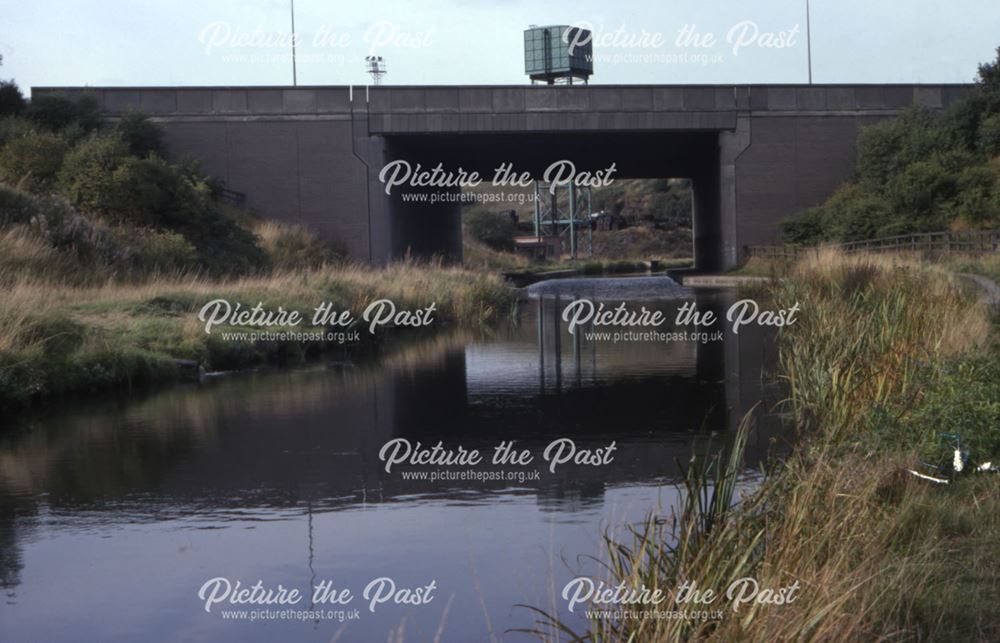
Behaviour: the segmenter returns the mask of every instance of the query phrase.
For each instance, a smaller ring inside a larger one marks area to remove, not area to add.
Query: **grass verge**
[[[434,326],[451,325],[475,328],[485,326],[507,315],[514,304],[512,294],[499,277],[433,265],[406,263],[379,270],[356,266],[338,266],[273,272],[268,275],[219,280],[198,276],[154,276],[138,284],[110,282],[98,286],[70,287],[39,273],[0,274],[7,291],[0,317],[0,407],[19,407],[46,396],[114,387],[128,387],[179,378],[177,359],[194,360],[210,370],[229,370],[269,363],[292,364],[305,360],[310,353],[328,349],[319,342],[224,340],[220,334],[230,328],[221,325],[207,335],[196,314],[206,302],[221,298],[250,308],[261,301],[268,308],[298,309],[308,319],[316,306],[330,301],[336,311],[349,310],[357,320],[369,302],[387,297],[400,309],[419,309],[435,302]],[[371,350],[389,328],[370,334],[364,328],[360,344],[334,348],[349,354]],[[308,322],[293,330],[309,331]]]
[[[1000,590],[1000,480],[994,473],[955,475],[948,485],[934,485],[905,473],[923,460],[936,460],[939,431],[959,432],[975,457],[999,456],[1000,406],[999,350],[991,342],[989,314],[945,271],[913,261],[822,252],[797,265],[771,292],[778,305],[800,302],[800,322],[784,329],[779,341],[781,374],[788,383],[788,404],[802,435],[790,455],[774,466],[762,487],[705,521],[705,502],[687,502],[675,515],[655,516],[625,539],[608,540],[605,580],[632,588],[662,589],[673,600],[681,583],[691,581],[722,594],[738,579],[753,577],[761,589],[798,587],[794,600],[779,605],[753,601],[739,606],[723,598],[712,606],[724,612],[718,620],[627,618],[594,618],[580,638],[597,641],[721,641],[998,640],[1000,620],[995,608]],[[686,481],[688,499],[709,489],[731,489],[732,467],[701,466],[695,478]],[[545,614],[537,629],[547,638],[565,625]],[[671,602],[660,609],[678,609]]]

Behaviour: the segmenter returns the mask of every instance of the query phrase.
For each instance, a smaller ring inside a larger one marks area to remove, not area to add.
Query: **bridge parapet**
[[[778,111],[873,111],[900,110],[913,103],[935,108],[943,107],[968,90],[968,85],[583,85],[577,86],[407,86],[358,87],[344,86],[288,87],[34,87],[32,95],[72,94],[93,96],[109,116],[136,109],[153,116],[220,115],[327,115],[348,114],[360,108],[374,115],[423,114],[600,113]]]

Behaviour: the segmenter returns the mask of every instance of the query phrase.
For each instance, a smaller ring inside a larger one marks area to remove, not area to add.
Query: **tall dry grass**
[[[80,286],[65,285],[58,271],[9,269],[0,261],[0,280],[7,292],[0,310],[0,406],[21,403],[50,394],[176,377],[174,359],[196,360],[208,369],[227,370],[269,362],[294,363],[327,348],[319,344],[301,345],[294,342],[227,342],[205,333],[196,313],[210,300],[221,298],[250,308],[259,302],[269,309],[299,310],[308,321],[314,308],[330,301],[335,311],[350,310],[359,321],[364,308],[376,299],[391,299],[398,309],[416,310],[435,304],[434,328],[445,326],[476,329],[496,322],[511,313],[516,299],[499,277],[436,264],[400,263],[381,269],[344,263],[221,280],[198,274],[153,274],[139,282],[122,282],[111,278],[96,284]],[[381,339],[364,332],[356,353],[369,353]]]
[[[987,342],[991,323],[987,312],[952,275],[939,268],[904,255],[847,255],[828,249],[807,255],[776,288],[775,297],[780,302],[799,302],[803,312],[799,323],[790,328],[780,350],[781,369],[789,387],[789,399],[800,424],[834,436],[857,429],[857,419],[871,407],[915,396],[916,370],[958,353],[974,350]]]
[[[701,499],[709,488],[723,497],[715,506],[725,506],[737,469],[731,465],[697,466],[684,482],[687,502],[671,515],[653,516],[628,539],[608,539],[605,579],[612,585],[665,590],[670,597],[685,580],[722,593],[738,578],[753,577],[761,588],[781,588],[800,583],[795,601],[782,605],[748,604],[736,610],[725,598],[708,607],[724,610],[722,620],[600,618],[592,620],[585,632],[572,633],[557,617],[542,613],[537,633],[547,640],[638,641],[787,641],[986,640],[1000,632],[990,598],[971,598],[968,587],[990,586],[954,573],[965,559],[954,560],[955,504],[964,504],[961,522],[981,543],[1000,533],[1000,498],[995,485],[973,498],[945,498],[902,471],[914,461],[910,445],[868,442],[863,417],[875,407],[893,409],[920,401],[918,370],[932,368],[943,359],[976,351],[986,342],[990,329],[987,312],[945,272],[906,258],[851,256],[822,252],[800,263],[772,295],[778,305],[801,304],[799,322],[782,330],[780,367],[788,383],[789,403],[803,432],[801,443],[772,471],[764,483],[735,507],[720,512]],[[978,546],[971,558],[996,562],[1000,555]],[[660,609],[685,609],[668,601]],[[732,453],[739,451],[739,434]]]

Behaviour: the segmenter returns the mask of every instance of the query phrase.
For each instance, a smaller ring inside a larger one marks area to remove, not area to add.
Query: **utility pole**
[[[812,85],[812,74],[811,51],[811,36],[810,13],[810,5],[809,0],[806,0],[806,13],[807,35],[807,54],[808,76],[808,84]]]
[[[291,16],[291,22],[292,40],[291,44],[292,48],[292,60],[293,82],[293,86],[297,86],[296,52],[296,40],[295,17],[294,0],[290,0]]]

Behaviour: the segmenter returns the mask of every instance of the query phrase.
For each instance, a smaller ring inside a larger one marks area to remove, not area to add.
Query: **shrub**
[[[179,272],[198,268],[198,259],[195,247],[180,234],[139,227],[119,226],[110,229],[110,239],[116,247],[116,264],[129,271],[148,274],[159,272]]]
[[[0,116],[15,116],[21,113],[27,104],[17,84],[12,80],[9,81],[0,81]]]
[[[870,238],[886,230],[894,230],[898,227],[899,221],[894,220],[891,206],[882,196],[869,192],[856,184],[848,184],[840,189],[825,203],[809,210],[783,224],[783,237],[789,242],[809,244],[825,241],[847,241]]]
[[[864,128],[859,135],[858,146],[857,176],[859,181],[874,188],[883,188],[894,175],[911,163],[925,159],[934,154],[948,150],[948,139],[944,131],[939,127],[939,117],[926,108],[914,106],[898,117]]]
[[[651,219],[656,227],[667,228],[673,228],[681,226],[690,226],[692,218],[692,196],[690,190],[675,193],[670,191],[653,193],[650,198]]]
[[[20,185],[32,191],[40,191],[52,185],[60,168],[68,147],[65,141],[57,135],[45,132],[38,132],[16,138],[10,141],[0,149],[0,176],[7,182]]]
[[[126,145],[117,133],[90,136],[67,155],[60,178],[63,189],[73,204],[103,217],[116,225],[128,225],[179,233],[196,249],[201,267],[213,272],[244,273],[260,268],[267,261],[253,234],[224,214],[212,200],[210,185],[188,167],[175,166],[158,157],[138,158],[130,155]]]
[[[1000,209],[997,182],[997,160],[989,160],[1000,152],[1000,53],[999,49],[997,61],[980,65],[979,82],[974,90],[955,102],[942,114],[915,105],[899,116],[862,130],[858,140],[858,154],[854,182],[847,184],[820,206],[795,217],[783,224],[783,239],[797,243],[812,243],[823,240],[842,241],[959,227],[965,225],[996,225]]]
[[[495,249],[510,249],[513,245],[513,239],[517,232],[517,225],[509,216],[482,210],[474,210],[467,215],[465,224],[470,234],[478,240]]]
[[[104,212],[112,209],[117,198],[114,192],[114,172],[128,157],[128,148],[118,135],[92,135],[79,143],[65,156],[59,178],[59,183],[63,192],[75,206],[99,212]]]
[[[143,114],[139,112],[127,112],[115,126],[116,130],[129,149],[132,154],[138,157],[145,157],[151,154],[161,155],[163,153],[162,130],[158,125],[152,122]]]
[[[97,129],[100,125],[100,108],[96,100],[91,96],[85,96],[76,100],[71,99],[61,96],[41,96],[32,100],[24,111],[25,116],[42,126],[52,131],[56,132],[75,124],[85,133],[89,133]]]
[[[984,154],[991,157],[1000,155],[1000,113],[996,113],[986,118],[980,123],[977,140],[977,148]]]
[[[26,119],[19,117],[7,116],[5,117],[0,117],[0,149],[9,141],[31,134],[35,129],[34,124]]]
[[[937,209],[955,194],[956,175],[941,165],[937,159],[918,161],[910,164],[892,176],[887,185],[887,197],[893,209],[897,212],[911,213],[919,217],[925,217]]]
[[[952,212],[957,219],[975,225],[1000,226],[1000,156],[988,163],[967,167],[957,178],[957,196],[953,205]]]
[[[828,236],[825,227],[826,212],[822,205],[809,209],[798,215],[781,222],[781,237],[784,243],[806,245],[818,243],[827,240]]]
[[[38,211],[35,200],[27,194],[7,186],[0,184],[0,228],[15,224],[27,224]]]

